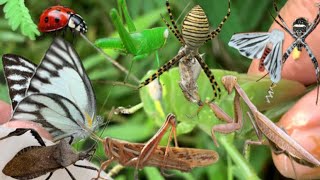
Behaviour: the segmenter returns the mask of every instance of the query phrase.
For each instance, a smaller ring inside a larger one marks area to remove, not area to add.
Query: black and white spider
[[[281,22],[279,22],[276,18],[272,16],[276,23],[280,25],[287,33],[291,35],[294,41],[287,49],[282,56],[282,45],[284,38],[284,33],[278,29],[274,29],[270,32],[263,32],[241,33],[234,34],[229,42],[229,46],[233,47],[238,50],[240,54],[249,58],[254,59],[258,58],[264,63],[260,63],[260,66],[264,66],[270,76],[272,83],[268,91],[266,98],[269,103],[269,98],[272,98],[273,91],[272,88],[275,84],[279,82],[281,78],[281,74],[282,66],[286,61],[289,56],[293,50],[301,51],[303,46],[307,51],[307,52],[310,57],[315,69],[317,79],[318,91],[319,95],[320,70],[317,61],[310,48],[305,41],[309,34],[316,28],[320,21],[320,8],[317,15],[313,22],[309,23],[305,18],[301,17],[297,19],[293,22],[293,26],[292,30],[288,28],[288,26],[283,19],[279,13],[278,9],[275,2],[273,2],[273,5]],[[316,102],[317,104],[318,98],[318,94]],[[316,5],[319,7],[319,4]]]
[[[317,105],[319,93],[320,73],[318,62],[316,58],[312,52],[311,49],[308,45],[305,40],[315,28],[316,28],[320,21],[320,4],[316,4],[317,7],[319,7],[318,13],[312,23],[308,22],[307,18],[302,17],[298,18],[293,22],[293,26],[292,30],[290,30],[284,20],[279,13],[278,9],[275,2],[273,0],[273,5],[281,22],[280,22],[275,18],[273,16],[273,18],[277,24],[281,26],[285,31],[291,35],[294,40],[294,41],[287,49],[284,54],[282,58],[282,64],[274,64],[274,66],[280,66],[285,63],[287,59],[291,53],[296,47],[298,51],[301,51],[303,46],[305,48],[314,66],[316,75],[317,83],[317,96],[316,103]],[[268,70],[271,76],[274,76],[273,72],[274,73],[278,74],[277,75],[277,76],[281,76],[281,71],[279,72],[274,72]],[[277,82],[272,82],[275,83]]]

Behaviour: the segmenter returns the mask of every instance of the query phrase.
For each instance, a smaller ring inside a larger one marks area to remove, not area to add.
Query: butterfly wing
[[[228,44],[230,46],[238,50],[240,54],[251,59],[261,58],[261,57],[266,46],[269,41],[269,39],[270,33],[237,33],[239,34],[234,34],[231,38]]]
[[[30,82],[30,85],[27,91],[27,95],[38,93],[50,93],[57,94],[63,96],[71,101],[78,106],[83,113],[87,113],[90,117],[94,118],[96,107],[96,102],[95,95],[93,91],[91,83],[78,56],[76,52],[69,43],[65,41],[60,38],[55,38],[53,42],[47,51]]]
[[[39,123],[48,130],[55,140],[61,139],[65,137],[71,136],[75,138],[81,138],[86,137],[87,134],[83,128],[84,125],[89,129],[94,129],[98,123],[91,121],[94,119],[96,107],[96,102],[94,93],[89,79],[85,72],[82,64],[77,54],[70,44],[59,38],[56,38],[49,48],[40,64],[36,69],[30,81],[28,88],[26,89],[25,98],[20,101],[16,106],[14,113],[13,111],[12,119],[17,120],[30,120]],[[38,95],[47,100],[39,100],[31,95]],[[68,105],[66,105],[61,101],[69,101]],[[61,100],[60,95],[65,100]]]
[[[24,58],[16,55],[10,54],[6,54],[2,57],[4,72],[5,78],[8,86],[10,98],[11,99],[12,109],[15,109],[16,105],[25,97],[27,88],[28,88],[31,78],[35,72],[36,68],[36,65]]]
[[[84,138],[89,135],[89,132],[85,130],[82,126],[86,123],[91,123],[91,119],[88,119],[88,122],[84,122],[86,118],[79,108],[73,102],[66,98],[57,94],[46,93],[48,94],[33,94],[26,97],[20,101],[16,108],[12,118],[15,119],[30,120],[34,122],[39,123],[53,136],[53,140],[56,141],[68,137],[72,136],[78,138]]]
[[[272,43],[273,47],[270,53],[269,53],[264,61],[264,65],[270,75],[271,81],[275,83],[279,82],[281,78],[282,60],[282,43],[284,39],[284,33],[281,31],[276,29],[272,31],[270,35],[270,42]]]

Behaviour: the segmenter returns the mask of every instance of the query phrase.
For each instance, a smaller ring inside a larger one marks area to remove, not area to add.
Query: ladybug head
[[[309,22],[304,18],[303,17],[296,19],[293,23],[293,30],[294,34],[298,36],[298,37],[303,35],[307,30],[309,27]]]
[[[75,30],[82,33],[86,33],[87,31],[87,26],[85,22],[80,15],[76,14],[71,14],[69,19],[68,26],[70,28],[73,30]]]

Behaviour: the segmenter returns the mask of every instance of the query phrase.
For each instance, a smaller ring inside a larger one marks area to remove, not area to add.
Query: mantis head
[[[237,77],[229,75],[225,76],[223,76],[221,80],[224,86],[228,93],[229,94],[231,94],[232,91],[237,82]]]

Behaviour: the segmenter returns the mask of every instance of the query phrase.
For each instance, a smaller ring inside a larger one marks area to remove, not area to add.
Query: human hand
[[[320,106],[315,104],[317,96],[317,88],[308,93],[303,97],[285,114],[282,117],[278,123],[278,126],[284,128],[288,134],[319,160],[320,160],[320,110]],[[291,54],[283,66],[282,73],[282,78],[298,81],[306,86],[316,82],[315,70],[310,58],[304,48],[302,48],[302,52],[298,60],[293,60],[292,55]],[[310,22],[314,20],[318,12],[318,8],[315,3],[319,1],[313,0],[306,1],[298,0],[292,0],[287,2],[280,12],[280,14],[291,29],[294,20],[299,17],[306,17]],[[283,176],[294,178],[319,178],[320,168],[310,168],[306,166],[302,166],[294,162],[295,173],[292,168],[292,164],[290,159],[283,155],[273,155],[273,159],[277,168]],[[306,39],[306,41],[310,47],[315,57],[319,59],[320,57],[320,50],[317,50],[320,39],[320,27],[318,26]],[[262,72],[258,71],[259,61],[254,59],[249,69],[248,74],[259,74],[263,75],[267,72]],[[286,31],[283,46],[283,54],[294,40]],[[277,23],[273,23],[270,29],[282,29]]]
[[[8,104],[0,100],[0,125],[2,125],[2,127],[15,128],[31,128],[35,130],[43,137],[49,140],[53,139],[52,138],[50,134],[43,128],[37,123],[36,123],[29,121],[9,121],[11,117],[11,106]]]

